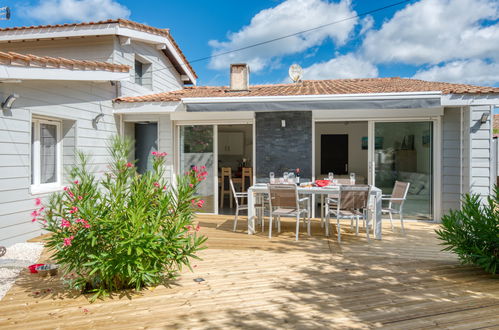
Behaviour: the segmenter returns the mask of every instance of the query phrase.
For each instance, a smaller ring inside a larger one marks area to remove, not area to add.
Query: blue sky
[[[303,35],[210,60],[192,63],[199,76],[198,85],[214,85],[227,84],[229,63],[246,62],[251,65],[251,84],[286,82],[288,66],[296,62],[304,68],[304,79],[321,79],[396,76],[484,85],[499,86],[499,2],[495,0],[419,0],[396,6],[368,16],[338,24]],[[189,60],[193,60],[339,20],[397,2],[397,0],[337,0],[225,1],[219,0],[171,1],[91,0],[24,0],[10,1],[0,0],[0,5],[10,5],[14,11],[12,21],[0,21],[0,26],[11,26],[95,20],[122,17],[162,28],[169,28]]]

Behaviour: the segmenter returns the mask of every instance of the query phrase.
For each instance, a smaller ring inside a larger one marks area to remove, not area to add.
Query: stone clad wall
[[[282,112],[256,112],[256,172],[257,181],[268,178],[269,172],[274,172],[276,177],[281,176],[283,172],[289,169],[300,168],[301,172],[301,177],[310,179],[312,176],[312,111],[298,111]],[[286,127],[281,127],[281,120],[286,120]]]

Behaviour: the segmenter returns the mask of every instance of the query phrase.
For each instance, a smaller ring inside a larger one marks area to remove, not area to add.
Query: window
[[[144,87],[152,90],[152,64],[144,58],[138,55],[135,55],[134,65],[135,77],[135,83]]]
[[[60,139],[61,123],[58,121],[39,118],[33,118],[32,122],[31,141],[32,139],[31,150],[31,175],[32,193],[39,193],[59,188],[61,184],[61,147]]]
[[[143,63],[137,60],[135,60],[134,68],[135,72],[135,83],[141,85],[143,85],[144,67]]]

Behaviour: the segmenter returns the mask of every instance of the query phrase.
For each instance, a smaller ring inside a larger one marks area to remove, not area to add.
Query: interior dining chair
[[[367,241],[370,241],[369,232],[370,227],[368,213],[368,205],[371,187],[372,186],[364,186],[342,185],[339,189],[338,198],[335,204],[331,205],[327,204],[325,205],[326,211],[326,217],[325,232],[326,236],[329,236],[330,221],[331,216],[336,217],[337,223],[337,230],[338,242],[341,242],[341,228],[340,219],[350,219],[352,224],[352,220],[356,220],[356,235],[358,235],[359,229],[359,221],[360,219],[364,220],[364,224],[366,232]]]
[[[269,207],[270,211],[269,224],[269,238],[272,238],[272,231],[273,217],[276,217],[278,232],[280,232],[281,226],[280,217],[296,217],[296,235],[295,239],[298,240],[299,236],[299,228],[300,220],[303,216],[304,223],[306,220],[307,226],[307,233],[310,237],[310,213],[308,209],[309,208],[303,205],[308,205],[309,197],[299,198],[296,184],[268,184],[269,198]]]
[[[230,167],[223,167],[221,170],[221,179],[220,186],[221,184],[220,195],[220,208],[223,208],[224,204],[225,195],[229,195],[229,199],[230,199],[229,203],[231,210],[233,207],[233,202],[231,196],[230,185],[230,181],[232,177],[232,171]]]
[[[242,175],[241,182],[242,180],[241,186],[241,190],[242,192],[246,192],[248,188],[252,186],[253,184],[253,179],[252,168],[250,167],[243,167],[242,170]],[[244,200],[241,201],[244,202]]]
[[[386,208],[382,208],[382,214],[389,214],[390,222],[392,230],[394,232],[393,219],[393,214],[399,214],[401,225],[402,233],[405,233],[404,225],[403,220],[403,207],[409,190],[410,184],[409,182],[396,181],[391,195],[382,195],[382,201],[388,201],[388,205]]]
[[[239,214],[240,211],[244,210],[248,211],[248,204],[240,204],[239,199],[248,198],[248,192],[236,192],[232,179],[229,179],[230,187],[232,194],[233,199],[235,200],[236,208],[233,229],[234,233],[236,231]],[[254,206],[257,212],[257,218],[260,222],[262,229],[262,233],[264,230],[264,220],[265,206],[266,206],[265,202],[265,198],[262,196],[258,196],[256,202]]]

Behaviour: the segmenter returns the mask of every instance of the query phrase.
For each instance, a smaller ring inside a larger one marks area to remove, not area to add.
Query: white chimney
[[[249,66],[245,63],[241,63],[237,64],[230,64],[230,91],[245,91],[249,90],[249,70],[250,72]]]

